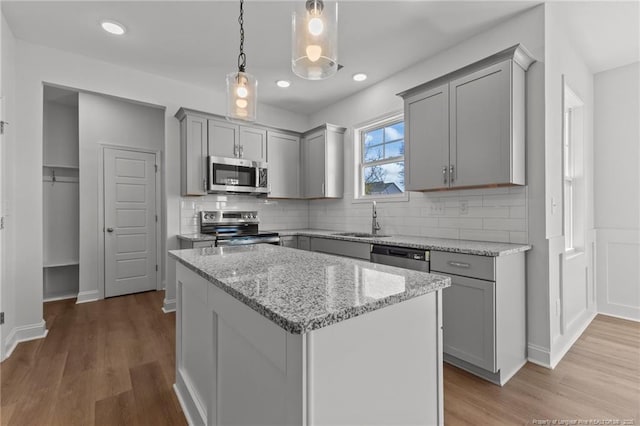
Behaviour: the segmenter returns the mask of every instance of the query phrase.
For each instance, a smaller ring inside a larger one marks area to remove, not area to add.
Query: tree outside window
[[[361,163],[360,170],[362,178],[360,192],[361,196],[387,196],[403,194],[405,190],[404,171],[404,122],[401,117],[395,120],[382,123],[364,129],[360,132],[361,138]]]

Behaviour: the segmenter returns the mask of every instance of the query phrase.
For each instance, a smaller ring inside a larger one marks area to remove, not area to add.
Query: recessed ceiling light
[[[364,73],[357,73],[353,75],[353,80],[359,82],[363,81],[367,79],[367,75]]]
[[[111,34],[117,35],[121,35],[125,34],[126,30],[124,26],[121,24],[114,21],[109,20],[105,20],[101,22],[101,27],[107,32]]]
[[[276,80],[276,85],[281,88],[287,88],[292,84],[288,81],[284,80],[278,80],[277,82]]]

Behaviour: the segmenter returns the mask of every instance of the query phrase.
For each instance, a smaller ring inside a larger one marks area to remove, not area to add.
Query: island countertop
[[[352,259],[270,245],[262,244],[248,246],[205,248],[169,251],[169,256],[292,334],[302,334],[450,286],[450,277],[414,271]]]

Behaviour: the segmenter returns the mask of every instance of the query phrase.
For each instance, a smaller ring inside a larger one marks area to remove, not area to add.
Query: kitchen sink
[[[353,232],[346,232],[342,233],[335,233],[331,235],[340,236],[344,236],[362,238],[378,238],[390,237],[389,235],[373,234],[369,233]]]

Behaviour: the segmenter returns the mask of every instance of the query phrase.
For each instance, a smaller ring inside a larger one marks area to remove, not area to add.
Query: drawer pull
[[[467,263],[453,261],[449,261],[448,264],[451,266],[462,268],[470,268],[471,265]]]

